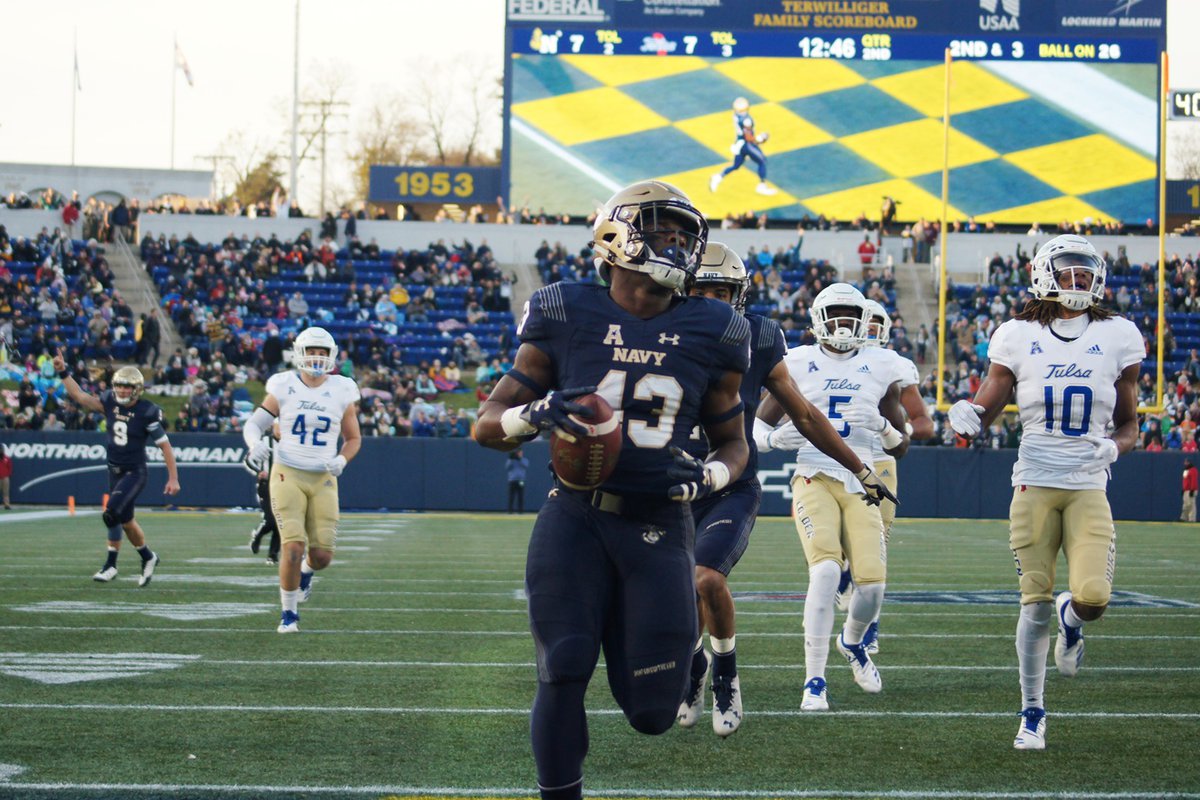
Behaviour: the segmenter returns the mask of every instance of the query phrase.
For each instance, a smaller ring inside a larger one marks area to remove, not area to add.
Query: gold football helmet
[[[731,305],[740,312],[744,310],[746,293],[749,282],[749,275],[744,263],[738,254],[724,244],[710,241],[706,245],[701,256],[699,266],[691,284],[693,288],[709,285],[728,285],[731,290]]]
[[[140,370],[134,366],[124,366],[116,371],[112,379],[113,390],[117,403],[123,406],[128,406],[137,402],[144,389],[144,379]],[[129,389],[128,393],[122,394],[122,388]]]
[[[602,278],[609,283],[609,269],[613,266],[649,274],[656,283],[673,290],[681,291],[695,270],[708,233],[707,222],[684,193],[675,187],[660,181],[649,180],[635,183],[614,194],[600,211],[593,226],[595,261]]]

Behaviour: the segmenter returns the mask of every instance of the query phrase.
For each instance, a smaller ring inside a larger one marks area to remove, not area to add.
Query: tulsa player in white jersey
[[[900,400],[908,419],[905,430],[913,441],[933,438],[935,430],[924,401],[919,392],[919,373],[915,364],[895,351],[886,348],[889,343],[892,321],[885,308],[877,301],[868,298],[866,302],[870,314],[865,345],[869,347],[880,347],[882,353],[891,357],[896,362],[901,390]],[[872,467],[893,494],[897,493],[898,477],[896,459],[886,451],[880,435],[872,440]],[[848,565],[843,568],[837,599],[838,609],[846,610],[854,590]],[[869,654],[876,655],[879,651],[879,613],[868,627],[863,640]],[[880,505],[885,537],[890,539],[890,531],[896,515],[896,503],[885,502]]]
[[[956,432],[972,437],[991,424],[1015,390],[1023,434],[1012,478],[1014,489],[1010,512],[1010,543],[1017,569],[1022,605],[1015,635],[1023,708],[1015,749],[1045,749],[1044,688],[1051,619],[1057,617],[1056,666],[1064,677],[1077,675],[1084,654],[1083,623],[1100,618],[1110,600],[1115,560],[1115,531],[1106,492],[1110,464],[1134,447],[1138,432],[1136,387],[1145,350],[1142,335],[1134,324],[1097,305],[1104,294],[1105,264],[1089,241],[1074,234],[1052,238],[1039,250],[1031,265],[1032,298],[1015,318],[1000,325],[989,345],[990,370],[973,401],[961,400],[950,409],[949,421]],[[1053,596],[1056,562],[1060,549],[1067,555],[1069,590]]]
[[[872,694],[882,690],[881,678],[862,641],[882,602],[886,573],[886,541],[879,507],[861,502],[862,487],[853,474],[814,447],[804,445],[797,452],[797,469],[791,481],[795,522],[810,570],[804,613],[806,676],[801,711],[828,711],[825,673],[834,621],[835,596],[843,563],[848,563],[857,588],[836,646],[850,664],[856,684]],[[819,343],[790,349],[784,363],[806,398],[829,418],[835,429],[864,462],[871,463],[871,440],[881,436],[889,453],[902,457],[908,445],[895,362],[876,348],[864,348],[869,314],[864,296],[850,284],[836,283],[821,291],[812,305],[812,331]],[[781,418],[780,407],[768,397],[758,416],[773,425]]]
[[[249,450],[248,463],[264,463],[270,448],[267,438],[277,417],[281,438],[276,446],[270,476],[270,500],[280,531],[283,548],[279,562],[282,613],[278,633],[298,632],[298,603],[309,599],[313,572],[329,566],[334,552],[339,514],[337,478],[359,450],[362,441],[355,407],[361,395],[353,379],[331,374],[336,366],[337,346],[332,336],[322,327],[309,327],[296,336],[293,360],[297,370],[274,374],[267,382],[267,396],[245,425],[244,437]],[[339,433],[344,443],[338,453]]]

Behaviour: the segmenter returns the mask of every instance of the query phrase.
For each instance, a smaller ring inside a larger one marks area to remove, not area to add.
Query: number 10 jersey
[[[1106,472],[1086,473],[1081,469],[1094,458],[1095,446],[1087,438],[1105,437],[1113,416],[1116,398],[1115,384],[1123,370],[1142,361],[1145,353],[1142,334],[1131,321],[1118,317],[1090,322],[1079,337],[1066,341],[1049,328],[1031,321],[1009,320],[996,329],[989,346],[988,359],[1011,370],[1016,378],[1016,398],[1023,431],[1018,458],[1013,470],[1012,484],[1069,489],[1105,489],[1107,482]]]

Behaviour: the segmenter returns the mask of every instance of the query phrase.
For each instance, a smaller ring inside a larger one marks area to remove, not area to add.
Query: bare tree
[[[449,64],[414,64],[411,71],[419,77],[410,93],[409,102],[426,126],[435,165],[468,165],[479,164],[480,144],[490,136],[499,139],[500,117],[499,110],[502,93],[502,78],[497,65],[476,58],[457,60]]]
[[[1168,130],[1169,140],[1167,149],[1168,159],[1168,178],[1178,180],[1200,180],[1200,122],[1169,123]]]
[[[371,165],[410,164],[428,163],[430,154],[424,141],[425,131],[422,125],[415,121],[403,102],[395,97],[382,97],[372,106],[358,126],[355,141],[348,154],[352,169],[354,187],[359,198],[367,199],[369,186],[369,169]]]
[[[227,196],[219,199],[223,203],[235,200],[243,206],[262,201],[269,201],[283,174],[278,155],[272,148],[270,143],[261,139],[252,139],[241,129],[229,133],[216,150],[218,155],[213,157],[221,164],[218,184],[235,187]]]

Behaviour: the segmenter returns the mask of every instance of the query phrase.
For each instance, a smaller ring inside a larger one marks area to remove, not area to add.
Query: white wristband
[[[716,461],[706,462],[705,469],[712,492],[716,492],[721,490],[728,485],[731,476],[730,471],[727,465],[717,459]]]
[[[899,446],[904,441],[904,435],[898,431],[885,419],[885,426],[880,434],[882,443],[885,450],[890,450]]]
[[[521,417],[527,407],[523,405],[507,409],[502,413],[500,421],[502,430],[508,440],[515,440],[536,433],[537,428]]]

